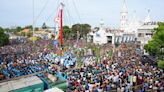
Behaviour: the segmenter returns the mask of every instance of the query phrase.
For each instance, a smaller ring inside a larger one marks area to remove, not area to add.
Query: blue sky
[[[64,24],[67,25],[71,25],[77,23],[87,23],[91,25],[92,27],[100,25],[99,24],[100,19],[103,19],[106,26],[110,27],[119,28],[120,12],[123,0],[63,0],[65,4],[64,17]],[[32,16],[32,0],[0,0],[1,7],[0,8],[0,26],[4,27],[19,26],[23,26],[32,24],[33,17]],[[150,15],[153,21],[164,21],[164,11],[163,13],[164,5],[164,0],[126,0],[129,15],[128,16],[128,17],[132,17],[134,11],[136,11],[136,15],[140,20],[144,20],[144,19],[147,15],[147,10],[150,9]],[[55,16],[57,15],[57,10],[56,12],[60,0],[35,0],[35,20],[37,17],[37,20],[35,24],[37,26],[42,26],[43,22],[46,22],[47,25],[52,26],[54,25],[53,21]],[[39,13],[45,4],[46,2],[47,4],[44,10],[38,18]]]

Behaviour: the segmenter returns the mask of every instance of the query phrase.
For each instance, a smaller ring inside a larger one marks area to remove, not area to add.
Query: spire
[[[128,12],[126,4],[126,0],[123,0],[123,5],[121,11],[122,12]]]
[[[136,18],[136,10],[134,10],[133,13],[133,17]]]
[[[128,22],[128,12],[126,4],[126,2],[127,1],[123,0],[123,6],[121,8],[120,16],[121,14],[120,19],[120,28],[121,30],[125,30],[126,28],[126,26]]]
[[[150,9],[148,9],[148,13],[147,17],[146,17],[144,22],[147,23],[147,22],[151,22],[150,11]]]
[[[136,12],[136,10],[134,10],[133,13],[132,21],[135,22],[137,21]]]
[[[101,19],[100,22],[100,27],[103,27],[104,23],[103,19]]]
[[[136,33],[138,28],[140,24],[139,23],[138,17],[136,15],[136,10],[133,11],[133,16],[131,21],[130,22],[129,28],[130,28],[129,32],[135,32]]]

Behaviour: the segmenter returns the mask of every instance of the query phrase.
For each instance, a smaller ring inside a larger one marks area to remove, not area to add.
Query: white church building
[[[103,21],[101,21],[100,26],[98,30],[97,29],[93,29],[92,32],[90,32],[87,36],[87,40],[88,42],[92,42],[96,44],[103,44],[110,43],[114,44],[114,37],[115,37],[113,32],[109,31],[111,30],[107,31],[109,30],[105,28],[104,29],[103,24],[104,26]]]
[[[125,42],[140,41],[143,43],[142,41],[143,41],[140,35],[140,34],[144,35],[148,35],[151,34],[151,36],[152,36],[152,33],[150,33],[150,31],[157,27],[158,27],[156,22],[151,21],[151,19],[148,11],[148,14],[144,20],[145,21],[139,21],[135,15],[130,20],[128,17],[128,10],[126,5],[126,1],[124,0],[123,1],[123,3],[120,14],[120,28],[116,29],[105,28],[104,25],[103,21],[101,19],[99,30],[94,29],[89,33],[87,35],[87,42],[92,42],[96,44],[101,44],[99,45],[110,43],[112,44]],[[150,36],[144,41],[147,41],[148,42],[151,38]]]

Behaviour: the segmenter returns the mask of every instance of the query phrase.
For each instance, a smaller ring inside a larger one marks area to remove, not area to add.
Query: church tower
[[[120,28],[121,30],[125,30],[128,20],[128,12],[126,4],[126,2],[127,1],[123,0],[123,5],[121,9],[120,16],[121,14],[120,18],[121,16],[120,21]]]
[[[150,11],[151,10],[148,10],[148,14],[144,21],[146,23],[151,22]]]

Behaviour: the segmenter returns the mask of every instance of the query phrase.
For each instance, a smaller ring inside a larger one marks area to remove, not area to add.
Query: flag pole
[[[59,18],[60,24],[59,22],[60,28],[60,43],[59,41],[60,47],[60,55],[62,55],[62,51],[63,39],[63,18],[62,20],[63,16],[63,7],[64,5],[61,1],[59,14]]]

